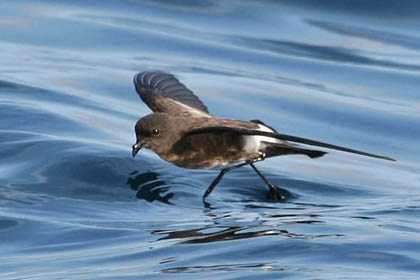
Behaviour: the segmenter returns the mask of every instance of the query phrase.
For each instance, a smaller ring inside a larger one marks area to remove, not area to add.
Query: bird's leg
[[[255,166],[254,164],[256,161],[260,161],[264,159],[258,159],[260,160],[249,161],[248,163],[260,177],[266,184],[269,188],[271,198],[274,200],[284,200],[285,198],[285,197],[279,194],[277,190],[275,185],[269,181],[268,180]]]
[[[213,181],[207,189],[203,196],[203,201],[206,203],[205,201],[206,197],[210,195],[210,194],[214,189],[226,173],[244,166],[246,165],[250,165],[258,175],[259,175],[269,188],[270,194],[272,199],[275,200],[281,200],[285,199],[285,197],[279,194],[274,184],[273,184],[265,178],[259,170],[255,167],[254,163],[265,160],[265,153],[259,152],[259,157],[254,159],[248,160],[246,162],[228,167],[221,170],[221,171],[218,175]]]
[[[249,164],[249,162],[248,161],[243,163],[235,165],[222,169],[218,176],[216,177],[207,189],[203,196],[203,201],[205,201],[206,197],[210,195],[210,194],[214,189],[220,181],[224,175],[225,174],[230,171],[234,170]]]

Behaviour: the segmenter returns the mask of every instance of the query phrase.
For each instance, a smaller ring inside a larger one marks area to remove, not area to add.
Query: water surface
[[[415,1],[390,2],[376,1],[169,1],[22,1],[0,2],[0,199],[0,279],[367,279],[418,279],[420,271],[420,169],[418,140],[420,136],[420,34],[420,4]],[[130,148],[135,139],[133,128],[137,119],[150,112],[135,93],[131,78],[136,72],[158,69],[173,73],[205,102],[213,115],[247,120],[260,119],[282,132],[394,157],[395,163],[332,151],[321,159],[311,160],[302,156],[279,157],[258,164],[261,171],[288,196],[284,203],[269,201],[264,183],[247,167],[228,174],[209,198],[209,208],[202,205],[201,196],[218,171],[210,170],[185,170],[164,162],[150,151],[143,151],[133,161]]]

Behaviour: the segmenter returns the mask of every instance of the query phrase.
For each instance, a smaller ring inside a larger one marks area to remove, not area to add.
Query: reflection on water
[[[208,175],[209,181],[203,181],[203,184],[198,185],[188,181],[174,182],[167,181],[160,179],[161,175],[159,173],[152,171],[141,173],[138,171],[131,172],[127,180],[127,185],[129,185],[132,190],[136,191],[137,198],[152,202],[156,200],[162,202],[170,204],[175,195],[180,196],[185,194],[179,191],[189,186],[193,187],[197,186],[196,190],[199,195],[200,196],[192,198],[198,202],[201,201],[201,197],[208,186],[212,181],[210,178],[217,176],[219,172],[218,170],[209,170]],[[284,198],[281,200],[273,200],[272,196],[268,188],[252,170],[245,171],[250,178],[256,179],[254,183],[249,186],[254,194],[249,193],[247,199],[241,199],[241,201],[250,203],[259,201],[281,203],[290,202],[298,198],[299,196],[289,191],[286,185],[282,188],[276,186],[277,193]],[[203,201],[203,206],[213,210],[212,201],[210,197]],[[228,179],[229,175],[235,174],[232,172],[225,176],[222,181],[233,182],[238,180]],[[244,193],[244,186],[238,185],[238,193]],[[193,174],[191,170],[185,170],[185,177]],[[225,199],[226,203],[231,200],[228,196]],[[287,184],[293,185],[294,181],[293,180]],[[216,191],[223,187],[219,186]],[[268,207],[266,206],[254,206],[257,207]],[[230,185],[235,185],[232,183],[227,183]],[[189,178],[194,180],[193,176]],[[223,186],[225,183],[221,183]]]
[[[175,239],[181,239],[180,243],[185,244],[208,243],[232,240],[249,239],[259,237],[280,235],[286,237],[296,239],[311,239],[329,237],[337,237],[344,236],[341,234],[301,234],[290,232],[286,230],[273,229],[269,229],[257,231],[244,227],[233,227],[225,228],[210,227],[208,228],[202,228],[190,230],[180,231],[157,230],[152,232],[152,234],[163,235],[163,234],[168,235],[158,240]],[[295,223],[304,223],[308,224],[319,223],[322,221],[311,220],[313,221],[302,220]],[[207,231],[211,231],[211,233],[206,233]],[[181,240],[183,239],[189,239],[187,240]]]
[[[135,171],[131,173],[129,179],[128,177],[127,183],[133,190],[137,192],[136,196],[140,199],[144,199],[149,202],[158,201],[170,204],[170,199],[173,198],[174,194],[168,192],[170,188],[166,183],[158,178],[159,173],[152,172],[148,172],[139,174]]]
[[[245,264],[237,263],[231,264],[216,265],[198,266],[176,267],[161,270],[160,272],[165,273],[171,273],[169,274],[176,273],[174,274],[181,273],[191,273],[214,272],[221,271],[226,272],[231,272],[239,270],[252,270],[271,271],[275,270],[276,271],[281,271],[286,270],[282,268],[278,268],[274,265],[269,263],[249,263]]]

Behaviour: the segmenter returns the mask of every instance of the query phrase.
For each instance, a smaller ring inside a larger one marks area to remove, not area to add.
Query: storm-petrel
[[[284,199],[278,193],[274,184],[267,180],[255,166],[254,163],[270,157],[291,154],[301,154],[313,158],[322,157],[327,152],[309,149],[288,143],[288,141],[342,151],[387,160],[396,161],[389,157],[369,153],[290,135],[280,134],[273,128],[258,120],[244,121],[213,117],[205,106],[196,95],[171,74],[160,72],[142,72],[134,76],[135,88],[140,97],[154,112],[138,120],[135,126],[135,130],[137,141],[132,147],[133,158],[143,146],[152,150],[165,160],[181,167],[195,169],[208,169],[218,167],[223,168],[219,174],[210,185],[204,194],[203,201],[210,194],[222,178],[224,174],[235,169],[248,165],[260,176],[269,188],[271,197],[276,200]]]

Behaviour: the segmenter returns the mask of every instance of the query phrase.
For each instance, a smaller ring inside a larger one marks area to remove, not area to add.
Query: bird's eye
[[[152,133],[155,137],[156,136],[160,134],[160,131],[157,129],[153,129]]]

